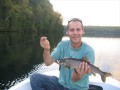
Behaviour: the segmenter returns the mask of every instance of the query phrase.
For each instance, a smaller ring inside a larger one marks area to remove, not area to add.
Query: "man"
[[[58,44],[55,50],[50,54],[50,44],[46,37],[41,37],[40,42],[41,47],[44,49],[43,55],[44,61],[44,62],[47,66],[52,64],[54,61],[62,59],[66,57],[75,58],[80,59],[86,56],[87,56],[88,59],[90,63],[94,64],[94,60],[95,58],[94,54],[94,50],[88,45],[84,42],[82,40],[82,35],[84,34],[84,30],[82,21],[77,18],[74,18],[69,21],[68,22],[66,34],[69,36],[70,40],[62,41]],[[80,64],[79,67],[74,69],[70,68],[65,68],[65,66],[63,65],[61,66],[60,71],[59,79],[56,77],[52,76],[48,76],[41,74],[33,74],[30,79],[31,83],[32,90],[87,90],[89,87],[89,81],[88,76],[90,75],[91,71],[90,67],[87,65],[88,64],[84,62]]]

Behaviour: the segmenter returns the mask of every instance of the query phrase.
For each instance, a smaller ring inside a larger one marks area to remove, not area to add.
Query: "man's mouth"
[[[79,36],[73,36],[73,39],[75,39],[79,38]]]

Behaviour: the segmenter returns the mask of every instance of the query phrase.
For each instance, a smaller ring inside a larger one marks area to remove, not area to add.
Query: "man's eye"
[[[70,29],[70,31],[74,31],[74,29]]]
[[[78,28],[75,30],[79,31],[82,30]]]

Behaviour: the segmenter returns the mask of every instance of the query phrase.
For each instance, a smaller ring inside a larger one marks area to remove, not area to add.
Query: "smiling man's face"
[[[72,43],[75,44],[81,43],[81,38],[84,33],[84,32],[81,22],[77,21],[71,21],[68,26],[69,26],[68,31],[67,29],[66,33],[69,37]]]

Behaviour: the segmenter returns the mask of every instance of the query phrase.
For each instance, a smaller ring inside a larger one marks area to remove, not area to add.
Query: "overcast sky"
[[[51,4],[52,3],[54,10],[59,12],[59,14],[60,12],[63,18],[63,24],[65,24],[66,26],[67,21],[71,18],[75,17],[80,18],[83,22],[84,25],[92,25],[96,26],[94,25],[103,26],[120,26],[120,0],[50,0]]]

